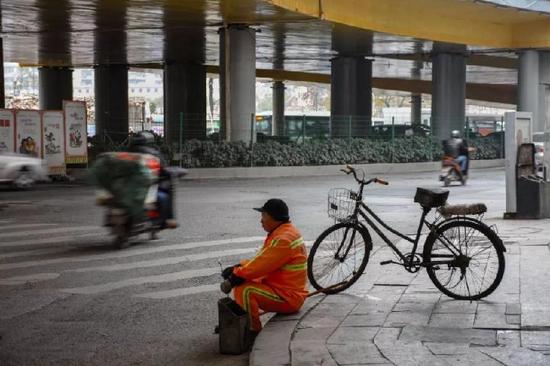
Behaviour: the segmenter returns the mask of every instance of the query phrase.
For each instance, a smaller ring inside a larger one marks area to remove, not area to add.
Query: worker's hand
[[[236,265],[232,265],[234,266],[227,267],[224,269],[223,269],[221,274],[222,278],[227,279],[233,274],[233,271],[235,267],[239,266],[238,264]]]
[[[232,287],[235,287],[240,285],[244,283],[245,281],[246,280],[233,274],[231,274],[228,279],[228,280]]]

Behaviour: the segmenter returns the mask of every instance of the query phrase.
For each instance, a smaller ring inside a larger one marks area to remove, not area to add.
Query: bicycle
[[[453,298],[463,300],[478,300],[491,294],[501,282],[505,267],[504,253],[506,249],[502,241],[494,230],[481,221],[487,209],[484,204],[446,206],[449,191],[437,188],[433,189],[417,188],[414,201],[420,204],[422,213],[415,237],[409,237],[392,228],[376,215],[363,200],[364,187],[372,183],[388,185],[386,181],[376,178],[365,180],[365,172],[359,180],[356,170],[349,165],[341,171],[353,175],[359,186],[358,192],[340,188],[333,189],[329,192],[328,209],[329,216],[335,219],[336,223],[324,231],[313,244],[308,259],[308,277],[310,282],[316,289],[328,294],[335,294],[348,288],[356,282],[365,270],[372,247],[372,241],[368,228],[372,228],[392,250],[396,254],[398,261],[390,260],[382,261],[380,265],[395,264],[403,266],[405,270],[415,273],[424,267],[434,285],[443,293]],[[375,221],[388,231],[400,238],[413,244],[410,253],[404,253],[384,234]],[[422,255],[418,249],[424,226],[428,228],[429,232],[424,242]],[[432,222],[427,220],[427,216],[435,207],[439,214]]]

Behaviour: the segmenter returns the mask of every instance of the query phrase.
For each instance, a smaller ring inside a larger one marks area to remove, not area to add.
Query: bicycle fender
[[[506,248],[502,240],[493,229],[481,221],[477,219],[469,217],[452,217],[442,221],[435,226],[428,236],[425,241],[426,242],[434,236],[438,229],[444,225],[449,224],[447,223],[458,221],[458,222],[463,221],[461,222],[467,221],[475,223],[482,226],[486,227],[496,240],[495,243],[497,249],[503,252],[507,252]]]

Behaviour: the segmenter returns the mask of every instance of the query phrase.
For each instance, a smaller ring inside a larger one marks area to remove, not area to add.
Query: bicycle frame
[[[412,238],[392,228],[388,225],[369,208],[363,201],[363,196],[364,186],[376,180],[369,181],[359,181],[360,189],[356,198],[356,202],[354,212],[348,220],[357,223],[366,228],[366,225],[357,218],[360,217],[372,228],[393,251],[400,258],[403,263],[393,262],[404,266],[407,270],[412,271],[415,266],[415,256],[416,256],[419,242],[424,224],[432,231],[437,225],[426,220],[427,215],[431,210],[431,208],[422,207],[422,213],[417,230],[416,236]],[[384,233],[376,224],[377,221],[383,228],[397,236],[413,244],[412,252],[410,253],[408,258]],[[462,252],[450,242],[446,243],[441,242],[451,251],[457,254],[445,257],[453,258],[451,260],[432,262],[421,262],[416,264],[418,266],[424,267],[445,264],[453,264],[456,260],[456,256]],[[356,231],[353,231],[351,239],[346,249],[345,253],[341,256],[339,254],[343,247],[349,232],[346,231],[334,258],[345,258],[351,249]]]

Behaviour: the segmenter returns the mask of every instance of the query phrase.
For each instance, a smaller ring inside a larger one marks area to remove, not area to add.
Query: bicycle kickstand
[[[391,260],[388,260],[380,262],[380,265],[385,265],[392,264],[403,265],[402,263]]]

